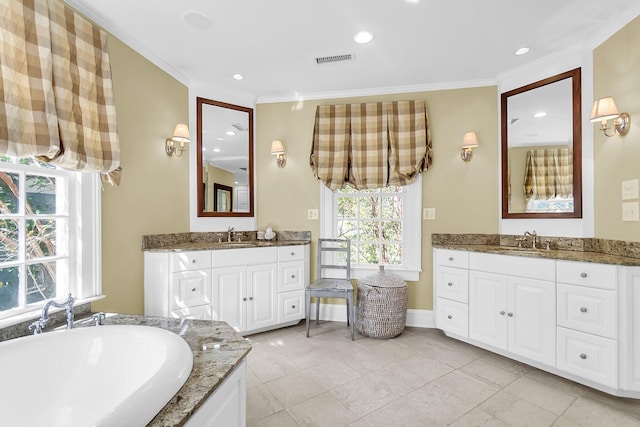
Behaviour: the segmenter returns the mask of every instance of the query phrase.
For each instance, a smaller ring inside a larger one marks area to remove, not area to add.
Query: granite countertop
[[[222,250],[231,249],[252,248],[275,247],[283,246],[302,245],[310,244],[309,241],[290,240],[288,241],[279,241],[275,240],[271,241],[265,241],[256,240],[254,241],[228,242],[185,242],[172,244],[161,247],[146,249],[143,250],[148,251],[177,251],[212,250]]]
[[[186,382],[176,394],[147,426],[153,427],[175,427],[184,425],[190,417],[218,387],[223,381],[246,356],[251,349],[251,345],[239,334],[225,322],[200,320],[180,319],[116,314],[107,316],[103,325],[141,325],[162,328],[176,333],[182,336],[189,345],[193,352],[193,368]],[[78,327],[85,326],[78,323]],[[219,348],[214,347],[219,344]]]
[[[436,248],[489,253],[505,255],[596,263],[627,266],[640,266],[640,243],[587,238],[539,237],[537,249],[531,249],[532,241],[524,242],[520,249],[517,244],[515,238],[520,236],[484,234],[432,234],[432,246]],[[546,241],[548,240],[550,249],[546,249]]]
[[[257,231],[238,231],[233,233],[233,241],[229,242],[227,232],[201,232],[181,233],[157,235],[148,235],[142,237],[142,251],[177,251],[200,250],[220,250],[246,248],[277,247],[281,246],[302,245],[310,244],[311,238],[311,231],[277,231],[275,240],[257,240]]]

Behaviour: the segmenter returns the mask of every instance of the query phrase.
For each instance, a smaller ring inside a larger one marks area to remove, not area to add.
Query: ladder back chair
[[[316,324],[319,324],[319,316],[320,298],[345,298],[347,311],[347,325],[350,329],[352,341],[354,340],[355,310],[353,302],[354,290],[350,278],[350,239],[318,239],[317,258],[317,271],[316,280],[312,282],[306,287],[305,294],[306,336],[309,337],[311,298],[316,298]],[[326,274],[332,270],[342,271],[341,278],[334,278],[335,274]]]

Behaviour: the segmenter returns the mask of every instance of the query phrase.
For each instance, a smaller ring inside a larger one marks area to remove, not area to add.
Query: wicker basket
[[[358,283],[357,300],[357,313],[355,325],[359,332],[366,336],[374,338],[392,338],[402,333],[406,325],[407,303],[407,284],[403,280],[384,271],[384,267],[380,265],[380,272],[375,275],[360,279]]]

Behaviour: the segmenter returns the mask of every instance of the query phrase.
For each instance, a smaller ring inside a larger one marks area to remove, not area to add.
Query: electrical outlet
[[[318,214],[319,216],[318,210],[319,209],[308,209],[308,220],[318,220]]]
[[[423,208],[423,220],[435,220],[436,218],[436,212],[435,208]]]
[[[622,200],[633,200],[639,198],[639,192],[638,188],[639,186],[639,182],[637,178],[632,180],[622,181]]]
[[[639,202],[622,202],[622,221],[635,222],[640,221],[639,208]]]

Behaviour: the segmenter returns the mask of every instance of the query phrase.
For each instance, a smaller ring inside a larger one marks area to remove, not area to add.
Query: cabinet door
[[[469,276],[469,338],[501,349],[507,350],[507,280],[506,276],[489,273],[470,271]]]
[[[277,324],[277,301],[276,278],[276,264],[265,264],[267,265],[247,266],[247,315],[246,330],[253,330],[268,327]]]
[[[217,312],[213,316],[214,320],[226,321],[229,325],[238,331],[242,331],[246,330],[246,267],[230,267],[228,268],[222,268],[212,269],[212,281],[215,294],[214,307],[217,307]]]
[[[540,280],[508,277],[509,301],[507,314],[509,334],[509,351],[513,353],[553,366],[555,365],[556,341],[555,283]]]

